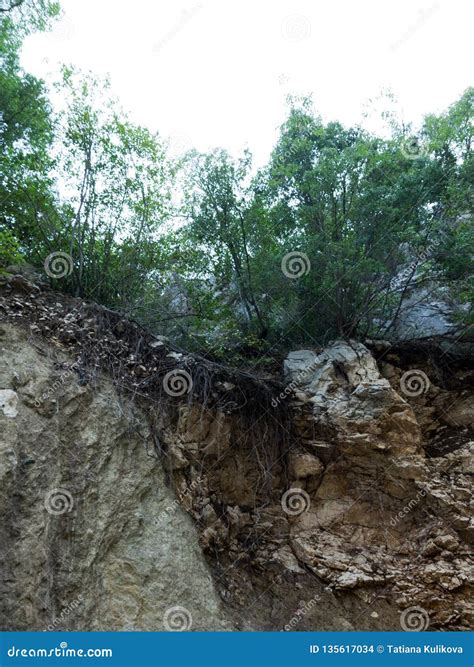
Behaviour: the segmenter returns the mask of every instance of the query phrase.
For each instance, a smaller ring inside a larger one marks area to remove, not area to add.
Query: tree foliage
[[[55,286],[120,310],[189,347],[226,354],[230,345],[236,354],[261,354],[283,346],[320,344],[333,337],[391,336],[405,296],[414,286],[441,285],[466,304],[472,303],[472,215],[474,171],[472,152],[474,89],[470,89],[444,113],[427,116],[419,131],[392,121],[392,136],[383,138],[357,126],[348,128],[337,122],[324,123],[307,99],[290,99],[288,114],[267,165],[256,172],[249,151],[236,159],[220,148],[205,155],[192,151],[180,161],[170,159],[160,136],[132,123],[111,93],[109,84],[65,66],[57,86],[62,103],[52,111],[45,83],[23,71],[18,57],[23,36],[32,29],[47,29],[58,12],[57,4],[43,0],[12,1],[0,18],[0,266],[24,260],[40,268],[53,252],[68,253],[72,269]]]

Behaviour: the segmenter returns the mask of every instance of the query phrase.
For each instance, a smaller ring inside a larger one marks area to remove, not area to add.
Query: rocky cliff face
[[[472,372],[460,363],[443,372],[431,353],[406,355],[384,343],[336,342],[323,351],[307,350],[289,353],[281,381],[264,382],[210,367],[167,347],[166,342],[130,332],[130,324],[112,319],[105,328],[101,312],[79,300],[62,297],[19,276],[3,279],[0,301],[4,321],[0,330],[0,439],[1,585],[0,620],[1,629],[244,630],[468,629],[472,625],[470,544],[473,536],[471,496],[473,466],[472,419]]]
[[[147,418],[138,405],[118,394],[109,380],[102,377],[99,388],[79,383],[76,374],[64,370],[70,361],[57,350],[29,343],[23,330],[4,325],[0,342],[0,444],[1,580],[0,616],[2,629],[25,630],[65,629],[94,630],[164,630],[167,610],[182,606],[190,613],[172,611],[171,616],[197,630],[225,629],[225,615],[200,550],[194,526],[166,483],[163,467],[155,452]],[[49,398],[44,402],[38,399],[46,393]]]

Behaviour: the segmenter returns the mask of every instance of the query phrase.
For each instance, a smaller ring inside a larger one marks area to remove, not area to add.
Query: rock
[[[441,550],[439,546],[437,546],[433,540],[430,540],[423,548],[421,552],[423,556],[428,557],[430,557],[440,553]]]
[[[290,452],[289,463],[291,476],[296,479],[302,479],[313,476],[320,476],[324,469],[322,463],[317,457],[307,453],[296,453]]]
[[[41,291],[37,285],[21,275],[12,275],[9,280],[9,285],[14,291],[29,295],[36,294]]]
[[[447,534],[436,537],[434,540],[434,544],[441,548],[450,551],[456,551],[459,545],[459,540],[455,536],[448,534]]]
[[[454,402],[451,396],[450,402],[455,404],[449,406],[449,408],[444,412],[442,417],[444,422],[453,427],[474,427],[474,402],[472,396],[468,396],[465,398]]]
[[[297,560],[294,555],[289,546],[285,545],[274,552],[272,556],[272,561],[276,562],[282,566],[290,572],[297,574],[304,574],[305,570],[299,565]]]
[[[166,355],[167,358],[175,359],[173,360],[179,361],[183,359],[183,354],[175,352],[171,352]]]
[[[463,366],[464,384],[459,389],[456,376],[417,399],[400,395],[400,377],[417,363],[414,350],[407,359],[375,341],[373,349],[386,360],[379,368],[367,347],[353,341],[335,341],[326,349],[291,352],[286,363],[286,388],[272,378],[281,401],[288,398],[288,416],[262,413],[250,420],[245,408],[227,413],[226,390],[246,397],[242,404],[254,408],[248,388],[220,368],[217,382],[210,377],[206,406],[186,395],[169,402],[145,393],[154,383],[142,382],[139,401],[114,389],[112,378],[122,388],[137,387],[137,377],[159,377],[160,370],[197,363],[193,356],[163,359],[167,346],[150,347],[151,336],[140,330],[138,345],[133,324],[74,298],[48,292],[29,294],[11,289],[7,282],[0,285],[0,308],[20,326],[5,324],[0,359],[1,388],[18,393],[15,419],[0,413],[0,554],[4,575],[0,582],[0,621],[5,629],[46,629],[68,601],[75,606],[64,630],[161,630],[166,609],[178,605],[187,607],[197,631],[227,627],[274,631],[286,625],[303,597],[318,602],[298,624],[299,630],[399,630],[401,609],[418,605],[428,610],[432,629],[465,630],[474,616],[466,585],[470,578],[469,545],[474,539],[470,508],[474,447],[468,428],[443,421],[443,414],[469,398],[465,390],[474,377]],[[426,455],[432,432],[451,445]],[[82,358],[82,351],[99,350],[93,367]],[[301,495],[301,502],[287,503],[286,491]],[[438,376],[427,362],[423,367],[433,380]],[[35,335],[30,341],[25,333],[31,324]]]
[[[102,377],[99,388],[83,394],[72,373],[57,390],[59,408],[47,423],[31,408],[16,400],[16,392],[4,388],[0,413],[0,557],[2,561],[0,608],[0,626],[2,630],[44,631],[50,626],[57,630],[100,631],[134,630],[151,631],[164,630],[164,614],[174,606],[184,607],[192,619],[192,630],[223,630],[229,627],[221,600],[212,582],[209,569],[199,548],[196,528],[166,484],[161,460],[147,454],[154,451],[145,413],[124,396],[119,397],[109,380]],[[34,386],[47,384],[54,371],[52,361],[27,342],[26,335],[8,326],[0,362],[0,386],[7,387],[15,374],[35,372]],[[73,411],[61,409],[68,391],[78,396]],[[74,610],[68,615],[61,615],[61,610],[69,605]],[[58,617],[61,625],[52,625]]]
[[[390,386],[389,382],[381,376],[374,359],[366,347],[360,343],[337,341],[319,354],[306,350],[290,353],[285,363],[285,371],[295,390],[305,393],[309,399],[314,419],[327,428],[337,433],[337,438],[348,445],[352,442],[356,447],[385,450],[396,445],[399,452],[411,453],[419,451],[420,431],[412,409]]]
[[[207,504],[203,509],[201,517],[205,525],[209,526],[217,522],[217,516],[215,511],[211,505]]]
[[[305,479],[306,510],[291,519],[290,543],[299,565],[310,569],[325,582],[341,591],[356,591],[360,593],[381,585],[406,594],[404,606],[419,604],[429,609],[431,623],[459,627],[453,619],[467,618],[472,608],[461,588],[469,570],[467,545],[454,567],[454,555],[462,553],[461,540],[470,541],[467,472],[472,472],[472,459],[466,446],[442,458],[426,459],[421,444],[421,429],[413,409],[381,375],[370,352],[360,343],[337,341],[319,354],[306,351],[292,353],[284,367],[295,392],[303,392],[309,400],[305,402],[302,396],[294,423],[307,450],[310,446],[326,464],[315,484],[310,484],[311,477],[306,477],[305,455],[299,450],[289,450],[289,472],[294,479],[297,474]],[[425,432],[437,408],[426,405],[423,427]],[[389,369],[395,386],[399,388],[401,372],[391,365]],[[440,586],[445,592],[445,599],[431,607],[428,601],[435,598]],[[460,610],[458,617],[448,612],[455,606]],[[420,581],[426,598],[420,600]],[[430,395],[435,401],[440,392],[435,390]],[[427,516],[436,517],[427,523]],[[451,403],[447,397],[443,405]]]
[[[5,390],[0,390],[0,409],[5,417],[9,418],[13,418],[17,417],[18,411],[17,407],[18,401],[18,396],[16,392],[12,390],[7,389]]]

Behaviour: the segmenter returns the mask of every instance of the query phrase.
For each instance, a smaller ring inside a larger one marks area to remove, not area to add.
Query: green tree
[[[52,164],[49,153],[53,135],[51,112],[43,82],[24,72],[20,66],[19,57],[22,33],[9,14],[2,17],[0,23],[0,229],[14,237],[27,258],[31,259],[33,244],[29,241],[36,237],[36,221],[51,215],[55,206],[50,171]]]
[[[69,252],[74,261],[74,269],[70,279],[71,287],[76,294],[89,296],[109,305],[128,309],[141,295],[144,281],[150,272],[159,262],[158,234],[160,226],[167,218],[170,200],[170,182],[172,170],[159,137],[145,129],[132,124],[109,93],[109,85],[90,76],[84,77],[70,68],[64,68],[62,81],[59,87],[64,106],[58,117],[56,142],[57,148],[56,177],[61,189],[62,205],[59,218],[54,228],[45,230],[48,235],[54,234],[56,249]]]
[[[188,174],[186,179],[184,212],[188,222],[185,237],[193,244],[198,244],[203,254],[211,260],[207,265],[208,275],[213,277],[214,293],[225,297],[227,307],[233,305],[237,320],[244,335],[255,333],[259,338],[266,338],[268,328],[256,296],[253,273],[253,256],[257,247],[255,234],[251,226],[249,212],[253,195],[249,177],[251,162],[249,153],[239,160],[233,160],[224,150],[216,150],[212,154],[191,154],[188,163]]]

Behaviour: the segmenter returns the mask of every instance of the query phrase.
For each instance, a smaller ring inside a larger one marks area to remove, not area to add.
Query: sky
[[[395,2],[366,0],[61,0],[63,16],[50,33],[29,36],[24,46],[21,63],[29,71],[51,82],[57,76],[60,63],[72,64],[101,76],[110,75],[112,89],[133,120],[170,139],[175,153],[191,147],[204,151],[220,146],[237,156],[247,147],[253,152],[257,166],[266,162],[278,135],[278,129],[287,114],[286,96],[312,94],[315,108],[325,121],[338,120],[346,124],[360,123],[369,101],[378,98],[383,89],[391,89],[398,101],[398,109],[405,122],[419,123],[424,114],[442,111],[472,83],[472,26],[474,22],[474,3],[469,0],[399,0]],[[363,121],[371,130],[382,131],[380,121],[374,115]]]

